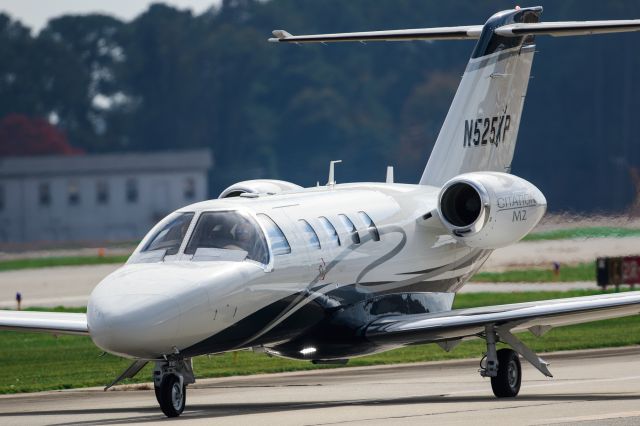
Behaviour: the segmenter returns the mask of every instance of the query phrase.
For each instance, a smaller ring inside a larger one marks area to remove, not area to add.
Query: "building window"
[[[132,178],[131,179],[127,179],[126,184],[126,201],[129,203],[136,203],[138,200],[138,185],[136,180]]]
[[[331,222],[325,217],[318,217],[319,220],[328,236],[329,240],[333,246],[339,246],[341,245],[339,237],[337,231]]]
[[[185,180],[184,185],[184,190],[183,192],[185,201],[186,200],[192,200],[194,199],[196,194],[196,190],[195,179],[190,177]]]
[[[319,239],[315,231],[309,223],[305,220],[302,219],[298,221],[301,225],[305,236],[305,240],[308,245],[313,248],[320,249],[321,247]]]
[[[367,229],[369,233],[374,241],[380,241],[380,237],[379,232],[372,219],[363,211],[358,212],[358,213],[360,217],[367,227]]]
[[[50,184],[48,183],[40,183],[38,189],[38,201],[40,206],[49,206],[51,203],[51,195]]]
[[[342,214],[337,215],[339,216],[343,224],[345,229],[348,233],[350,235],[351,239],[354,244],[360,244],[360,238],[356,228],[352,221],[346,216],[346,215]]]
[[[108,183],[105,181],[98,181],[96,184],[96,202],[99,204],[107,204],[109,199],[109,190]]]
[[[78,183],[74,181],[68,183],[68,204],[71,205],[78,205],[80,202],[80,191]]]

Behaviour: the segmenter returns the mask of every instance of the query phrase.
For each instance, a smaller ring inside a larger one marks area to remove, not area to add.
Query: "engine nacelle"
[[[239,182],[232,185],[227,188],[219,195],[218,199],[236,197],[244,193],[261,194],[273,194],[291,190],[303,189],[298,185],[286,181],[276,180],[258,179],[256,180],[251,180]]]
[[[494,172],[472,172],[457,176],[445,183],[439,195],[438,204],[438,212],[442,221],[457,240],[470,247],[488,249],[500,248],[517,242],[531,231],[545,214],[547,203],[545,197],[539,189],[524,179],[509,174]]]

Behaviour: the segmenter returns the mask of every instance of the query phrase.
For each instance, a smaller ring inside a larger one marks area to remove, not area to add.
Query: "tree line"
[[[364,0],[227,0],[199,15],[158,3],[128,23],[106,15],[63,16],[53,19],[37,34],[5,13],[0,15],[0,119],[17,115],[46,120],[63,132],[76,152],[148,151],[210,147],[216,160],[211,180],[212,195],[234,181],[255,178],[280,178],[307,186],[326,181],[329,160],[344,160],[336,170],[337,181],[383,181],[386,165],[395,165],[397,181],[417,183],[472,50],[473,41],[307,45],[277,45],[266,42],[272,29],[283,28],[295,34],[458,25],[482,23],[496,11],[513,7],[513,2],[500,0],[443,2],[419,0],[368,1]],[[538,185],[548,197],[551,210],[620,211],[630,206],[634,197],[629,171],[640,162],[634,111],[640,111],[638,33],[574,38],[540,38],[512,171]],[[544,20],[621,19],[640,17],[640,4],[628,1],[569,0],[564,2],[538,1],[545,7]]]

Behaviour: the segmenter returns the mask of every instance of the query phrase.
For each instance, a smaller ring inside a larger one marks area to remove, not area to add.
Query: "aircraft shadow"
[[[295,402],[275,402],[216,404],[188,404],[187,410],[175,421],[208,418],[217,418],[244,415],[284,412],[311,409],[336,408],[354,406],[386,406],[416,404],[445,403],[463,403],[498,402],[493,396],[461,396],[432,395],[401,398],[379,399],[364,399],[341,401]],[[0,418],[8,416],[33,416],[62,415],[72,417],[76,415],[80,416],[105,414],[109,415],[143,413],[148,415],[119,417],[106,420],[73,421],[56,423],[57,426],[88,425],[106,425],[127,422],[145,423],[150,422],[156,422],[164,418],[158,407],[154,406],[98,409],[66,409],[19,412],[7,412],[0,414]],[[513,400],[524,402],[559,402],[582,401],[615,401],[638,400],[637,394],[546,394],[544,395],[522,395]]]

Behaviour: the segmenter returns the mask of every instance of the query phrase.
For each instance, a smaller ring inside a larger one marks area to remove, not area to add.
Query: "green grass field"
[[[124,255],[122,256],[80,256],[58,257],[53,257],[26,259],[20,259],[0,261],[0,271],[27,269],[48,267],[67,266],[95,265],[100,264],[107,264],[124,263],[130,256]]]
[[[470,281],[479,282],[562,282],[591,281],[596,281],[596,269],[595,262],[590,262],[573,266],[571,265],[562,265],[558,276],[556,277],[551,269],[551,265],[546,269],[535,269],[517,270],[501,272],[481,272],[472,277]]]
[[[619,237],[623,237],[640,236],[640,229],[617,227],[584,227],[582,228],[570,228],[544,232],[533,233],[526,236],[523,241],[556,240],[563,239],[588,238]]]
[[[109,355],[100,356],[100,352],[87,337],[61,336],[57,338],[49,335],[11,332],[0,332],[0,374],[3,379],[0,383],[0,393],[10,393],[104,385],[110,382],[128,366],[129,361]],[[623,346],[640,344],[640,316],[630,317],[554,329],[540,339],[524,332],[520,337],[537,352]],[[314,369],[331,367],[314,365],[308,362],[286,360],[246,351],[209,357],[198,357],[193,361],[198,378]],[[411,362],[460,358],[480,358],[484,350],[484,342],[477,340],[462,343],[448,354],[435,345],[416,345],[376,355],[351,360],[349,365],[354,366]],[[459,308],[596,294],[591,291],[573,291],[506,294],[491,293],[481,294],[462,294],[457,296],[455,306]],[[148,382],[152,376],[148,365],[135,379],[126,383]]]

